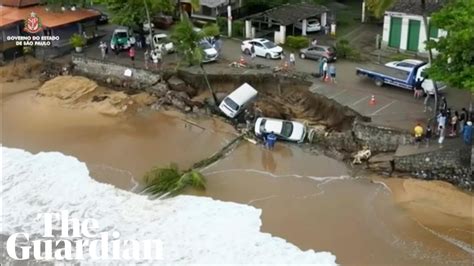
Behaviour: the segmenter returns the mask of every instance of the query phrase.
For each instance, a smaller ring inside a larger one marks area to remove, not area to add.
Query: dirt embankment
[[[145,92],[132,95],[128,95],[124,92],[114,91],[101,87],[95,82],[87,78],[78,76],[59,76],[44,83],[38,90],[38,95],[51,100],[67,108],[95,109],[100,113],[106,115],[116,115],[123,112],[152,104],[157,99]]]

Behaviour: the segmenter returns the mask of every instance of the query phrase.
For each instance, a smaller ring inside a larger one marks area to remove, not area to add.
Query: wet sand
[[[343,164],[327,157],[308,154],[296,146],[279,143],[273,153],[246,141],[228,157],[204,170],[208,180],[208,186],[205,192],[190,191],[186,193],[210,196],[216,199],[245,203],[262,209],[262,230],[284,238],[303,249],[325,250],[334,253],[341,264],[369,265],[472,265],[472,226],[472,196],[453,189],[431,189],[438,183],[414,184],[395,179],[383,180],[393,192],[367,178],[354,179],[347,176],[347,170]],[[36,97],[33,90],[3,97],[1,115],[1,141],[4,146],[22,148],[32,152],[47,151],[57,151],[74,156],[87,163],[92,175],[99,180],[130,190],[135,184],[130,177],[138,179],[154,165],[164,165],[174,162],[184,168],[216,151],[235,136],[230,126],[211,119],[199,121],[201,128],[185,123],[181,114],[151,112],[113,117],[105,117],[91,110],[72,110],[53,105]],[[437,200],[440,190],[447,198],[460,198],[453,201]],[[448,240],[440,235],[463,242],[463,246]],[[417,194],[419,187],[423,187],[422,194]]]

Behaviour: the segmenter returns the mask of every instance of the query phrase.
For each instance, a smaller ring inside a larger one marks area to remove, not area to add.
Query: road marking
[[[392,101],[392,102],[382,107],[371,114],[370,114],[371,116],[374,115],[390,106],[397,101],[395,100]]]
[[[367,96],[357,101],[350,105],[350,106],[354,106],[363,101],[371,97],[372,96]]]
[[[327,98],[331,99],[336,98],[338,96],[342,94],[346,91],[348,90],[346,89],[342,90],[341,92],[337,93],[334,95],[330,97]]]

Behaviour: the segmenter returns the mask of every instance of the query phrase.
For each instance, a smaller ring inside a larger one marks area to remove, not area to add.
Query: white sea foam
[[[17,232],[25,232],[42,235],[44,224],[34,219],[38,213],[48,213],[66,210],[72,212],[71,216],[80,219],[92,218],[98,220],[100,231],[119,231],[122,237],[128,239],[160,239],[163,243],[163,263],[179,264],[202,263],[286,263],[328,265],[335,265],[336,257],[328,252],[303,251],[283,239],[260,232],[261,222],[260,218],[261,210],[247,205],[219,201],[208,198],[191,196],[181,196],[164,200],[151,200],[145,196],[117,189],[110,185],[99,183],[90,178],[86,165],[75,158],[55,152],[40,153],[35,155],[22,150],[2,147],[3,160],[2,164],[3,176],[1,195],[3,203],[2,228],[2,234],[7,235]]]

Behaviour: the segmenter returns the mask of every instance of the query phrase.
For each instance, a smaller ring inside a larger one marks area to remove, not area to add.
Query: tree
[[[456,0],[451,2],[438,12],[434,13],[431,19],[432,25],[447,31],[447,36],[441,37],[437,40],[430,40],[427,46],[431,49],[436,49],[439,53],[433,61],[432,65],[428,71],[431,78],[443,81],[454,87],[474,91],[474,6],[470,0]]]
[[[179,170],[176,164],[172,164],[168,167],[162,168],[154,168],[145,174],[145,180],[146,186],[144,190],[145,193],[148,193],[158,197],[166,195],[175,195],[181,191],[188,186],[199,189],[205,189],[205,184],[206,182],[204,177],[201,173],[196,170],[188,170],[183,172]]]
[[[181,54],[184,62],[190,66],[199,65],[203,72],[206,83],[210,91],[214,101],[215,106],[218,103],[216,95],[208,80],[207,74],[203,66],[204,52],[199,43],[204,39],[211,36],[216,36],[216,28],[215,24],[206,26],[200,31],[194,29],[194,27],[187,15],[182,15],[182,20],[176,24],[172,30],[170,38],[175,43],[177,52]],[[219,30],[217,27],[217,34]]]
[[[148,7],[150,13],[152,14],[160,12],[170,12],[174,9],[174,5],[175,1],[171,0],[101,0],[101,3],[105,5],[108,11],[112,13],[112,21],[117,24],[132,27],[141,26],[147,19],[147,11],[146,7]]]

